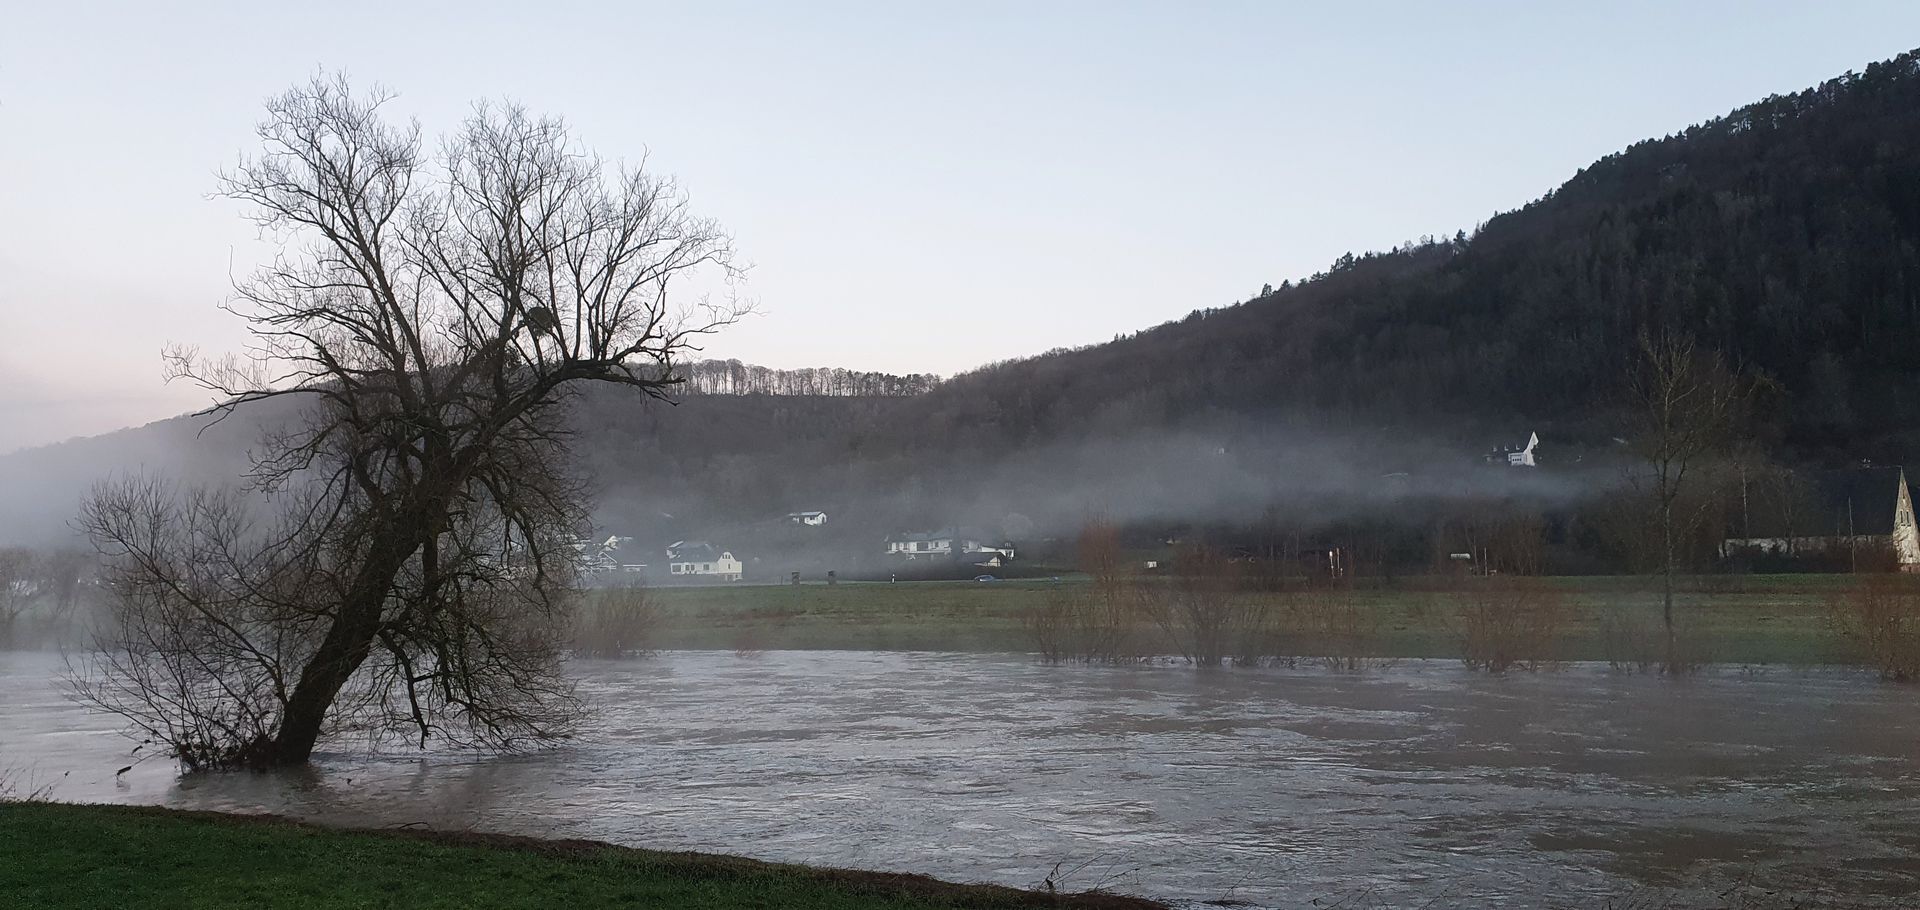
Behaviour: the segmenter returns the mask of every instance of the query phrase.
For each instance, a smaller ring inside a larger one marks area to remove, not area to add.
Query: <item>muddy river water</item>
[[[1185,667],[1047,667],[1017,656],[855,652],[670,652],[644,661],[579,663],[574,668],[599,712],[585,737],[564,749],[512,757],[328,753],[302,773],[180,777],[163,761],[147,761],[116,777],[131,749],[111,717],[88,714],[63,699],[57,655],[0,652],[0,768],[60,799],[270,812],[356,826],[423,825],[571,837],[1032,886],[1102,887],[1192,904],[1395,906],[1920,906],[1920,691],[1841,671],[1720,672],[1682,681],[1610,674],[1602,666],[1490,679],[1435,661],[1345,675],[1314,669],[1196,671]]]

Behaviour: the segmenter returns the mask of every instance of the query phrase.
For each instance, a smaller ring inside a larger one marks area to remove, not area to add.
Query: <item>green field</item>
[[[1158,904],[1107,895],[1060,896],[989,886],[955,885],[921,877],[770,864],[728,857],[636,850],[601,844],[457,834],[329,830],[276,820],[148,808],[0,802],[0,907],[42,910],[213,910],[218,907],[252,910],[471,910],[541,908],[824,908],[828,910],[920,910],[924,908],[1080,907],[1148,910]]]
[[[1086,587],[1083,577],[1057,581],[851,583],[654,589],[651,594],[661,614],[653,642],[658,648],[919,650],[997,652],[1036,650],[1025,619],[1053,598]],[[1709,661],[1737,664],[1812,664],[1848,662],[1852,655],[1827,624],[1827,605],[1849,580],[1849,576],[1803,575],[1795,576],[1704,576],[1685,579],[1675,605],[1680,624]],[[1454,598],[1459,583],[1406,579],[1369,583],[1351,594],[1357,603],[1379,614],[1368,647],[1379,656],[1453,658],[1460,655],[1460,635]],[[1604,660],[1610,656],[1606,627],[1620,623],[1657,624],[1660,601],[1658,579],[1641,577],[1542,578],[1535,583],[1564,599],[1572,613],[1557,654],[1567,660]],[[1307,595],[1257,595],[1284,605],[1288,598]],[[1141,634],[1151,641],[1157,631],[1143,626]]]

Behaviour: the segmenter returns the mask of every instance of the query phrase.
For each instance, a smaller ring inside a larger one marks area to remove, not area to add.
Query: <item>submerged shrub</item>
[[[1053,591],[1044,603],[1023,617],[1025,628],[1041,657],[1045,662],[1122,663],[1141,659],[1137,628],[1140,618],[1143,586],[1132,579],[1097,579],[1084,589]]]
[[[1600,629],[1604,653],[1610,669],[1622,672],[1651,673],[1659,663],[1661,633],[1655,617],[1618,610],[1609,610],[1601,618]]]
[[[1289,630],[1299,656],[1318,659],[1331,669],[1349,671],[1359,670],[1383,661],[1380,634],[1383,619],[1382,612],[1376,605],[1367,603],[1357,595],[1349,582],[1303,593],[1294,599],[1288,611]]]
[[[1119,663],[1137,661],[1141,658],[1137,630],[1142,613],[1143,582],[1127,571],[1116,525],[1096,519],[1082,528],[1077,543],[1079,566],[1092,577],[1085,588],[1053,591],[1044,603],[1023,617],[1023,623],[1041,658],[1047,662]]]
[[[1470,669],[1500,674],[1514,668],[1533,672],[1556,667],[1561,661],[1566,633],[1572,619],[1572,609],[1563,596],[1538,581],[1509,578],[1468,579],[1466,586],[1454,595],[1463,662]]]
[[[1700,636],[1685,623],[1677,624],[1670,640],[1659,618],[1656,610],[1634,610],[1630,608],[1614,608],[1603,614],[1599,624],[1605,656],[1610,668],[1619,672],[1656,673],[1667,676],[1688,676],[1698,673],[1712,661]]]
[[[1196,666],[1215,667],[1231,661],[1256,664],[1271,654],[1275,613],[1273,599],[1249,593],[1247,563],[1234,562],[1213,549],[1194,547],[1183,550],[1174,562],[1172,579],[1166,584],[1143,589],[1142,608],[1167,637],[1173,649]]]
[[[573,620],[572,652],[577,657],[600,658],[618,658],[626,656],[645,656],[652,653],[660,619],[660,612],[649,591],[643,585],[634,584],[588,592],[577,608]]]
[[[1862,659],[1885,679],[1899,681],[1920,681],[1920,579],[1902,575],[1866,575],[1858,578],[1830,600],[1828,614],[1834,630],[1854,647]]]

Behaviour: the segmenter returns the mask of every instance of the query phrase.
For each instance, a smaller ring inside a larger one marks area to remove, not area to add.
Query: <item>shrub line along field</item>
[[[1037,650],[1029,619],[1053,600],[1088,588],[1084,575],[1057,579],[979,582],[880,582],[652,589],[649,595],[658,613],[649,643],[661,649],[829,649],[1027,652]],[[1709,661],[1730,664],[1827,664],[1855,662],[1850,646],[1830,629],[1829,606],[1851,581],[1847,575],[1701,576],[1683,579],[1674,607],[1678,621]],[[1463,652],[1456,597],[1486,579],[1368,579],[1344,593],[1358,609],[1372,613],[1366,648],[1379,657],[1457,659]],[[1567,577],[1532,579],[1540,591],[1562,598],[1570,609],[1556,657],[1563,660],[1608,660],[1608,627],[1624,619],[1657,624],[1661,604],[1657,577]],[[1238,595],[1268,601],[1279,608],[1317,596],[1311,591]],[[1143,622],[1142,637],[1151,642],[1156,633]]]
[[[1050,907],[1096,910],[1154,910],[1163,904],[1107,894],[1054,894],[995,886],[953,884],[921,876],[775,864],[725,856],[640,850],[599,843],[451,832],[328,829],[271,817],[192,812],[146,807],[0,802],[0,906],[54,910],[196,910],[220,908],[271,910],[478,910],[541,907],[787,908],[833,910],[908,910]]]

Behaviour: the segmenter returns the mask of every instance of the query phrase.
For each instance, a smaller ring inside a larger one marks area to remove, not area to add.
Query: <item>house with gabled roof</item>
[[[999,565],[1014,558],[1015,548],[1011,542],[996,540],[978,532],[952,527],[929,531],[902,532],[888,537],[885,543],[887,555],[907,559],[945,558],[979,560],[981,564]]]
[[[1537,432],[1530,430],[1505,435],[1499,442],[1485,457],[1488,464],[1509,467],[1537,467],[1536,450],[1540,442]]]
[[[730,552],[722,550],[705,541],[678,541],[668,546],[669,576],[677,578],[701,579],[737,582],[743,579],[743,563]]]

